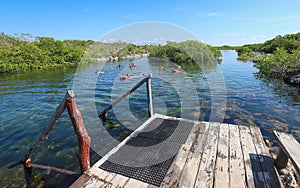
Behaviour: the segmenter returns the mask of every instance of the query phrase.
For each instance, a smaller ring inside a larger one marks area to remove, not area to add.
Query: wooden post
[[[91,140],[85,128],[83,120],[80,112],[77,108],[75,99],[74,98],[74,94],[72,90],[68,91],[69,96],[66,101],[66,106],[75,131],[78,139],[79,145],[78,157],[82,173],[90,168],[90,144]]]
[[[153,109],[152,96],[151,81],[152,74],[150,73],[148,77],[149,77],[149,78],[146,83],[147,90],[148,106],[148,111],[149,117],[153,116]]]

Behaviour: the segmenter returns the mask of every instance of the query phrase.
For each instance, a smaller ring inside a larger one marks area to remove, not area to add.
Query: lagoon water
[[[242,62],[236,60],[237,54],[233,51],[223,51],[223,62],[201,66],[202,71],[195,69],[186,69],[178,74],[171,73],[174,68],[174,64],[164,64],[165,71],[160,71],[159,67],[160,63],[151,62],[146,58],[135,60],[136,68],[130,69],[128,65],[132,61],[97,63],[84,66],[77,69],[73,68],[13,75],[1,75],[0,82],[0,187],[19,187],[25,184],[22,166],[8,170],[8,165],[21,159],[25,155],[29,148],[39,137],[68,89],[74,89],[79,109],[82,113],[86,128],[92,139],[92,155],[93,161],[98,159],[147,119],[147,102],[145,86],[140,87],[137,91],[116,106],[109,114],[110,120],[102,123],[96,116],[115,99],[123,94],[143,78],[145,74],[153,73],[152,84],[154,112],[167,115],[205,121],[220,121],[228,123],[259,126],[264,136],[269,136],[273,140],[272,131],[273,129],[293,134],[299,141],[300,133],[300,95],[299,88],[291,87],[278,80],[271,80],[260,78],[255,74],[259,71],[254,67],[252,62]],[[33,156],[33,162],[73,170],[79,171],[76,155],[77,149],[77,139],[66,111],[59,120],[45,142],[36,152]],[[62,177],[52,172],[50,181],[53,186],[60,184]],[[121,81],[119,77],[128,73],[137,74],[128,80]],[[35,171],[34,176],[37,181],[41,178],[43,171]],[[122,64],[122,68],[117,68],[118,64]]]

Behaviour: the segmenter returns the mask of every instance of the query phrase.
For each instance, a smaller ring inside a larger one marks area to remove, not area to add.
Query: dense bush
[[[187,64],[208,62],[216,59],[217,58],[222,56],[221,52],[217,49],[205,44],[198,41],[185,41],[180,43],[172,42],[168,42],[167,45],[161,46],[152,47],[151,51],[150,52],[150,57],[156,57],[165,59],[180,65]]]
[[[89,60],[92,58],[97,58],[110,56],[117,57],[146,53],[150,50],[151,46],[138,46],[122,42],[109,43],[97,42],[90,40],[85,41],[81,40],[68,40],[62,41],[49,37],[37,37],[33,38],[30,34],[23,34],[14,36],[10,36],[0,33],[0,73],[6,73],[23,72],[38,69],[47,69],[64,66],[74,66],[81,62],[85,62],[86,61],[81,61],[83,56]]]
[[[9,36],[2,33],[0,35],[0,73],[19,72],[23,72],[36,69],[48,69],[50,68],[68,65],[76,65],[80,60],[83,55],[86,48],[92,42],[88,41],[61,41],[48,37],[36,37],[34,40],[29,34],[23,34],[19,36]]]
[[[255,44],[245,45],[241,47],[235,48],[238,52],[238,59],[245,60],[252,60],[255,62],[255,66],[258,68],[261,74],[268,77],[279,78],[284,78],[284,77],[288,78],[296,74],[300,74],[300,33],[295,34],[290,34],[282,36],[278,36],[272,39],[260,44]]]

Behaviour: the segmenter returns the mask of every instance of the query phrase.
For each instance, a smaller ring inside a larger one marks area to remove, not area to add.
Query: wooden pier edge
[[[104,187],[108,186],[113,187],[123,187],[127,188],[136,187],[140,187],[155,188],[156,186],[123,175],[110,172],[99,168],[106,160],[120,149],[130,139],[136,136],[146,128],[154,119],[159,118],[176,121],[177,120],[195,123],[194,124],[186,141],[179,150],[177,155],[169,168],[167,173],[159,187],[240,187],[283,187],[278,176],[276,169],[266,146],[263,141],[262,135],[259,128],[249,126],[210,122],[202,122],[167,116],[159,114],[155,114],[144,123],[97,162],[78,179],[73,183],[71,187],[92,187],[90,186]]]
[[[278,155],[275,161],[275,164],[276,166],[279,170],[286,167],[287,164],[289,159],[291,160],[295,168],[300,175],[300,155],[299,148],[300,150],[300,145],[298,142],[292,135],[274,130],[273,133],[278,142],[278,143],[280,147]]]

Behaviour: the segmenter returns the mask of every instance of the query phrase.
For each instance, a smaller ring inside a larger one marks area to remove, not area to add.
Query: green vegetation
[[[237,47],[236,50],[238,53],[238,58],[236,59],[243,61],[254,60],[256,56],[257,56],[255,52],[252,51],[252,49],[246,46],[242,46],[244,47]]]
[[[137,54],[148,53],[151,47],[152,46],[137,46],[133,44],[129,44],[124,42],[108,43],[97,42],[90,40],[85,41],[79,40],[66,40],[64,41],[56,40],[50,37],[37,37],[33,38],[30,34],[24,34],[12,36],[5,35],[4,33],[0,33],[0,73],[17,73],[40,69],[50,69],[65,66],[76,66],[78,63],[87,62],[82,60],[84,56],[86,60],[91,60],[91,58],[100,58],[109,56],[116,57],[120,57]]]
[[[147,45],[142,46],[138,46],[133,44],[131,44],[124,42],[120,41],[118,42],[110,43],[94,42],[90,47],[88,50],[87,55],[94,58],[101,58],[110,56],[115,57],[124,57],[129,55],[142,54],[148,54],[151,48],[151,46]]]
[[[288,83],[296,85],[300,85],[300,81],[297,77],[300,73],[300,33],[295,34],[290,34],[282,36],[278,36],[261,44],[256,44],[246,45],[237,48],[238,54],[239,55],[238,59],[243,60],[252,60],[255,62],[255,66],[259,69],[262,76],[284,79]],[[297,76],[294,78],[292,77]]]
[[[48,37],[36,37],[34,40],[31,35],[27,34],[22,34],[19,36],[9,36],[2,33],[0,35],[0,73],[24,72],[26,71],[38,69],[45,69],[68,65],[76,65],[80,60],[89,44],[94,43],[91,41],[61,41]]]
[[[193,67],[199,67],[200,64],[211,63],[211,61],[215,61],[218,58],[222,56],[221,52],[218,49],[205,44],[198,41],[185,41],[180,43],[172,42],[168,42],[167,45],[162,46],[158,46],[152,47],[151,51],[150,52],[150,60],[151,58],[152,57],[159,58],[176,63],[184,68]]]
[[[256,58],[255,63],[256,61],[255,67],[259,68],[260,72],[266,75],[267,76],[279,78],[284,78],[282,77],[289,75],[287,74],[292,74],[300,72],[300,49],[291,50],[290,52],[287,51],[283,48],[277,48],[276,51],[271,54],[268,54],[262,55]]]

